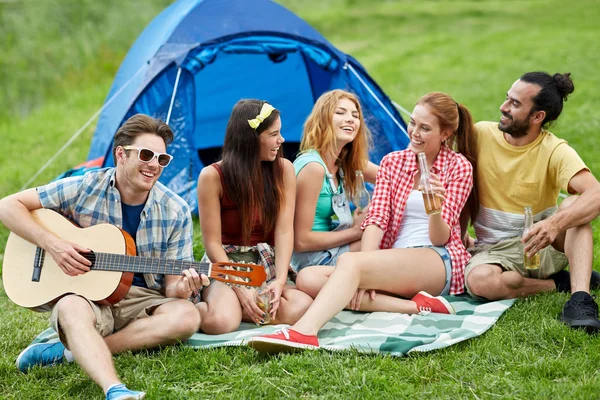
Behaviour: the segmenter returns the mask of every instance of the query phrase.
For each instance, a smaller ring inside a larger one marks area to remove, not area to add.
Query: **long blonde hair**
[[[360,126],[355,139],[344,146],[337,158],[336,164],[344,170],[343,186],[350,197],[356,192],[356,170],[365,170],[368,160],[368,151],[372,143],[371,134],[365,123],[363,113],[358,98],[354,94],[340,89],[323,93],[317,100],[304,125],[303,135],[300,146],[300,151],[316,150],[323,157],[328,154],[335,157],[335,149],[336,139],[332,124],[333,116],[340,100],[346,98],[354,103],[359,114]]]

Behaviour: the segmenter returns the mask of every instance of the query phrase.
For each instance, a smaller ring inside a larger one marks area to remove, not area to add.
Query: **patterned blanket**
[[[483,303],[466,296],[446,296],[456,311],[456,315],[431,314],[425,315],[411,315],[381,312],[373,313],[364,313],[345,311],[338,313],[319,333],[319,341],[321,346],[329,350],[346,350],[352,348],[365,353],[383,353],[396,356],[401,356],[413,351],[425,352],[445,347],[480,335],[487,331],[514,302],[514,300],[507,300]],[[284,325],[258,327],[249,323],[242,323],[237,331],[221,335],[208,335],[196,332],[184,345],[196,348],[206,348],[222,346],[240,346],[250,337],[275,331]],[[52,341],[57,341],[58,337],[55,331],[49,328],[34,339],[33,343]]]

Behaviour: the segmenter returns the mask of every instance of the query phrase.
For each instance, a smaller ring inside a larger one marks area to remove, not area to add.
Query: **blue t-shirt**
[[[131,235],[135,243],[137,232],[141,217],[141,213],[145,207],[145,203],[138,205],[132,206],[121,202],[122,210],[123,224],[122,229]],[[143,273],[135,273],[132,285],[147,288],[147,285]]]

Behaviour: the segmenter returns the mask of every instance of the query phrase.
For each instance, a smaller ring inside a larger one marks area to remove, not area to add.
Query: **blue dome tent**
[[[404,123],[389,99],[355,59],[339,51],[307,23],[285,8],[269,0],[179,0],[167,8],[149,24],[131,48],[117,73],[102,110],[92,142],[88,160],[104,157],[103,166],[113,166],[111,142],[119,126],[128,118],[137,113],[144,113],[167,121],[175,133],[175,141],[168,148],[175,160],[164,170],[160,180],[196,208],[196,180],[202,167],[218,159],[229,115],[234,104],[241,98],[264,98],[281,111],[286,155],[290,159],[297,150],[302,132],[302,126],[316,99],[325,91],[340,88],[356,93],[361,100],[367,124],[374,136],[374,148],[369,156],[377,163],[386,153],[407,147],[408,141]]]

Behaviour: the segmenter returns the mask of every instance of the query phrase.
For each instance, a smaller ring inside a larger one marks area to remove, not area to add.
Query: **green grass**
[[[470,108],[476,120],[499,118],[498,108],[512,82],[525,71],[572,72],[576,88],[553,132],[569,141],[596,176],[600,170],[598,131],[600,127],[600,76],[596,70],[600,62],[599,8],[596,1],[450,1],[286,0],[282,2],[314,26],[337,47],[356,56],[390,97],[409,110],[420,96],[432,90],[446,91]],[[519,301],[483,336],[442,350],[401,358],[362,355],[355,352],[335,353],[320,352],[269,358],[240,347],[200,351],[172,347],[161,351],[123,354],[114,358],[122,379],[135,388],[146,388],[151,399],[218,398],[471,398],[480,399],[513,398],[597,398],[600,339],[562,326],[556,318],[568,296],[564,294],[547,294]],[[3,150],[0,159],[0,198],[18,190],[102,104],[122,57],[146,24],[168,0],[107,2],[53,0],[0,3],[0,42],[4,51],[0,63],[0,141]],[[100,391],[75,364],[32,371],[25,376],[13,367],[16,356],[46,325],[46,315],[36,314],[13,305],[0,290],[0,399],[101,398]],[[43,183],[85,159],[94,127],[89,128],[34,184]],[[599,220],[593,222],[595,234],[594,268],[600,270]],[[0,226],[0,258],[9,232]],[[196,256],[203,252],[196,222]]]

